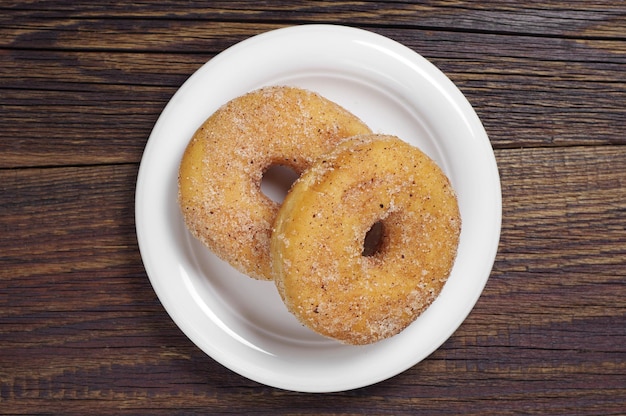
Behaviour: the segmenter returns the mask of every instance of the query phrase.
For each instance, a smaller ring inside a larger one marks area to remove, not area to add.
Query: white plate
[[[470,312],[486,284],[496,254],[501,225],[501,198],[499,177],[492,148],[482,125],[469,103],[448,78],[425,59],[399,43],[371,32],[341,26],[307,25],[276,30],[250,38],[224,51],[203,66],[188,79],[167,105],[156,124],[145,149],[138,176],[136,194],[136,228],[141,253],[148,276],[160,300],[171,317],[186,335],[209,356],[241,375],[267,385],[295,391],[324,392],[347,390],[376,383],[406,370],[426,357],[450,337]],[[458,255],[452,273],[440,296],[413,324],[397,336],[368,346],[354,347],[323,338],[302,327],[285,308],[272,282],[255,281],[238,273],[206,250],[186,231],[177,204],[177,170],[184,148],[197,127],[222,104],[248,91],[264,86],[287,84],[311,89],[340,104],[361,118],[376,132],[394,134],[419,147],[436,160],[450,178],[458,196],[463,223]]]

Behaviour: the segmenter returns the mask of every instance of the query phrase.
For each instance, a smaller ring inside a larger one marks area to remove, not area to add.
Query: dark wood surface
[[[0,414],[319,414],[517,414],[611,415],[626,414],[626,3],[619,1],[429,1],[416,3],[407,1],[374,2],[368,1],[104,2],[2,1],[0,9]],[[193,345],[168,317],[151,287],[140,258],[134,228],[134,189],[140,158],[151,129],[167,101],[188,76],[223,49],[253,35],[284,26],[310,23],[342,24],[368,29],[402,42],[432,61],[458,85],[480,115],[494,148],[501,175],[503,198],[503,227],[499,250],[490,280],[472,313],[454,335],[423,362],[387,381],[348,392],[312,395],[285,391],[257,384],[222,367]]]

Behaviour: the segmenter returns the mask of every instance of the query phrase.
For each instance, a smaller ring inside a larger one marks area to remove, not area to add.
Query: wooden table
[[[23,1],[5,0],[0,5],[0,414],[251,414],[529,414],[606,415],[626,413],[626,4],[618,0],[428,2],[316,1],[173,2]],[[474,310],[454,335],[426,360],[387,381],[351,391],[320,395],[289,392],[261,385],[233,373],[208,357],[186,338],[168,316],[151,287],[139,254],[134,225],[134,191],[139,162],[148,137],[163,107],[188,76],[222,50],[246,38],[279,27],[308,23],[332,23],[364,28],[399,41],[431,60],[458,85],[480,115],[494,148],[501,175],[503,198],[503,226],[499,250],[490,279]]]

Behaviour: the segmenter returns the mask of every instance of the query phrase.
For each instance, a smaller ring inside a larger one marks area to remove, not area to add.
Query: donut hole
[[[372,226],[367,232],[365,236],[363,249],[362,256],[366,257],[370,257],[374,256],[380,252],[382,247],[384,228],[383,221],[382,220],[375,222]]]
[[[271,165],[263,174],[260,186],[263,194],[275,202],[280,203],[284,200],[292,185],[299,176],[294,170],[286,166],[280,165]]]

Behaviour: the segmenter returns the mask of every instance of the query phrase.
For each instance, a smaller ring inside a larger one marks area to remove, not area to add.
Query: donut
[[[272,266],[277,289],[288,310],[304,325],[325,336],[353,345],[369,344],[395,335],[412,323],[438,296],[451,271],[456,255],[461,226],[461,220],[456,196],[447,177],[435,162],[418,149],[394,136],[371,134],[347,139],[317,162],[296,180],[281,207],[275,221],[271,241]],[[364,252],[365,238],[373,228],[380,228],[380,239],[370,252]]]
[[[295,87],[274,86],[258,89],[229,101],[212,114],[197,130],[186,147],[179,168],[178,183],[179,187],[178,200],[185,224],[192,234],[219,257],[244,274],[260,280],[271,280],[269,243],[272,225],[280,205],[262,193],[260,187],[264,172],[272,166],[281,165],[293,169],[298,175],[309,167],[317,157],[333,148],[339,141],[350,136],[371,133],[370,129],[358,118],[337,104],[315,93]]]

